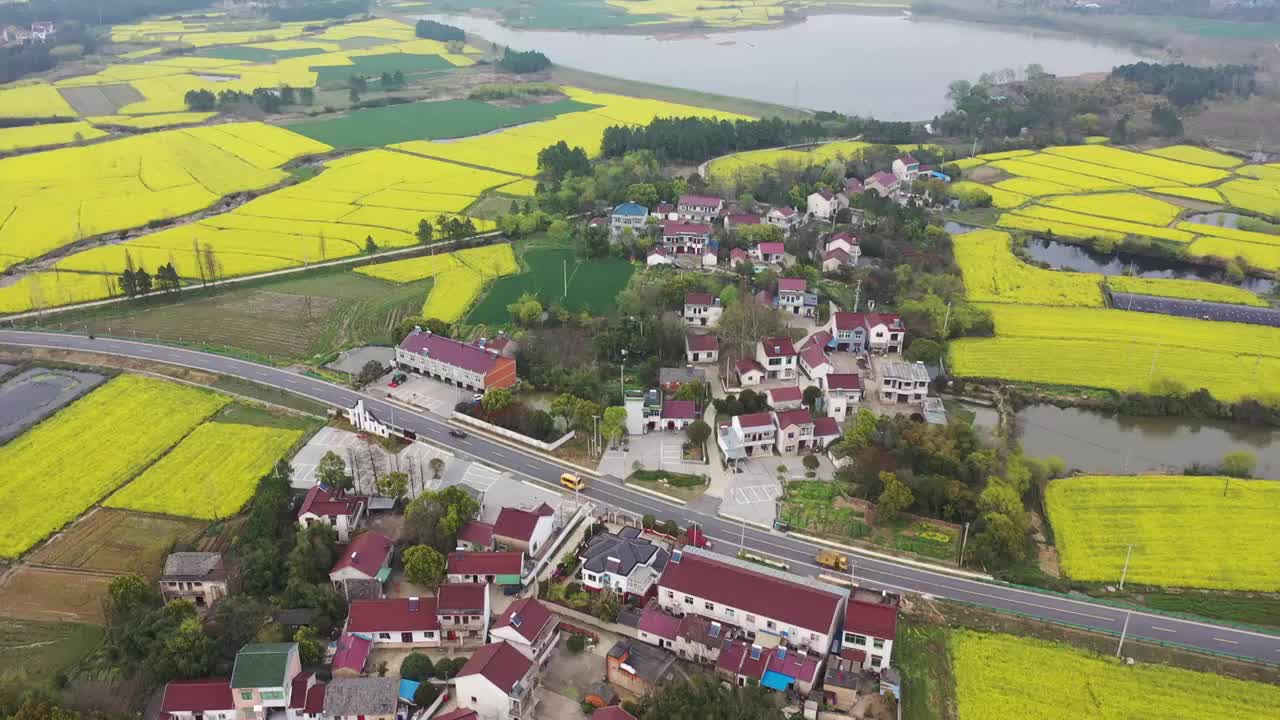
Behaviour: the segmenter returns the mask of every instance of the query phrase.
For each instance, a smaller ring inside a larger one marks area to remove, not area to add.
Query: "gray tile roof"
[[[623,576],[629,575],[636,565],[646,564],[660,549],[648,540],[635,537],[639,532],[633,528],[627,528],[622,531],[626,535],[601,534],[592,539],[583,555],[585,559],[584,568],[591,572],[606,572]]]
[[[199,552],[176,552],[169,555],[166,560],[163,573],[164,577],[206,578],[213,574],[222,574],[222,558],[219,553]]]
[[[325,696],[324,715],[329,716],[392,715],[397,708],[399,679],[390,677],[361,677],[359,678],[335,678],[328,683]]]

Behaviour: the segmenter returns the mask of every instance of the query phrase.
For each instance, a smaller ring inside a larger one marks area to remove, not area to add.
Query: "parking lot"
[[[388,373],[365,389],[367,393],[380,397],[390,397],[417,408],[440,415],[449,416],[458,402],[472,398],[475,393],[465,389],[457,387],[407,371],[407,379],[396,388],[388,386],[395,373]]]
[[[294,470],[291,485],[298,489],[308,489],[314,485],[316,467],[326,452],[334,452],[346,462],[348,469],[356,479],[356,489],[362,492],[370,492],[375,478],[384,473],[398,470],[408,472],[415,480],[420,477],[429,483],[431,478],[430,461],[438,457],[446,463],[446,470],[456,462],[452,454],[438,447],[417,441],[397,453],[390,453],[375,441],[362,439],[357,433],[335,427],[324,427],[291,459]],[[411,496],[423,486],[415,482],[411,484]]]
[[[625,451],[622,446],[606,450],[598,467],[600,473],[625,478],[633,472],[634,463],[639,462],[641,467],[648,470],[663,470],[693,474],[709,474],[710,470],[707,464],[683,460],[683,447],[686,437],[683,431],[655,431],[642,435],[629,437]]]

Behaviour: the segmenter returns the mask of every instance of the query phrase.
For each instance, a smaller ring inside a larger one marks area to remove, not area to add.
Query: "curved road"
[[[1280,636],[1138,611],[1131,611],[1086,601],[943,573],[874,557],[856,555],[855,573],[861,587],[921,593],[1056,622],[1068,623],[1118,635],[1124,630],[1130,638],[1142,638],[1280,665]],[[412,412],[346,388],[285,370],[203,352],[131,341],[49,333],[0,330],[0,344],[102,353],[183,366],[236,377],[289,391],[335,407],[348,408],[361,398],[376,415],[427,440],[530,479],[557,486],[562,466],[472,434],[464,439],[449,437],[446,418]],[[738,525],[717,516],[704,514],[628,489],[612,477],[591,483],[582,493],[602,506],[673,519],[683,525],[700,524],[719,550],[735,554],[740,545],[786,560],[794,572],[815,576],[824,571],[812,562],[818,546],[780,532]]]

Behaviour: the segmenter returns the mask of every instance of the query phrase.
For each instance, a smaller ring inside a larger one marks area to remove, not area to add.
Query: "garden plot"
[[[20,566],[0,578],[0,615],[28,620],[86,623],[100,625],[105,624],[104,603],[108,588],[115,576],[107,573],[89,573],[81,570]]]
[[[88,372],[57,369],[32,368],[6,380],[0,387],[0,445],[6,442],[104,382],[106,376]]]
[[[58,91],[75,112],[82,116],[112,115],[124,106],[146,99],[133,86],[127,83],[109,84],[59,88]]]
[[[162,570],[165,558],[175,543],[190,543],[199,538],[208,524],[200,521],[98,508],[33,552],[27,559],[33,563],[99,572],[123,574],[135,573],[148,578],[156,578]]]

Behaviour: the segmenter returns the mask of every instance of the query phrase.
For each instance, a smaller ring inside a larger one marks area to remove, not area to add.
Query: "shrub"
[[[420,682],[424,681],[431,676],[434,669],[431,659],[426,654],[414,652],[406,656],[400,665],[400,676],[405,679]]]
[[[576,634],[571,634],[567,642],[567,647],[570,652],[574,654],[579,654],[585,650],[586,644],[586,640],[584,636],[574,633]]]

